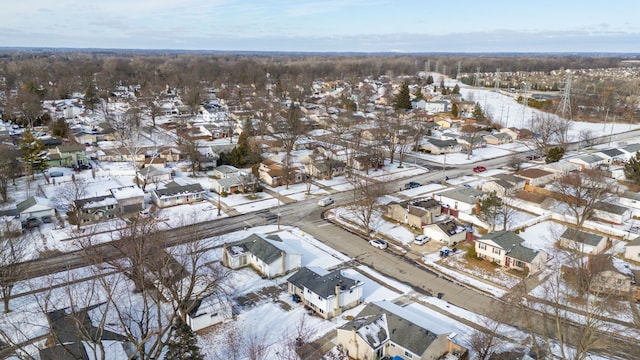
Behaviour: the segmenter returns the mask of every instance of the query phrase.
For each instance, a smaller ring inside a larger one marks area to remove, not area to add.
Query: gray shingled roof
[[[588,233],[573,229],[567,228],[560,238],[562,238],[573,241],[582,243],[593,246],[597,246],[603,238],[602,236]]]
[[[183,194],[189,194],[205,192],[200,184],[190,184],[188,185],[167,186],[166,188],[154,190],[159,197],[164,196],[169,196]]]
[[[325,275],[316,274],[313,270],[305,267],[289,277],[288,282],[289,282],[299,288],[306,288],[325,299],[335,294],[336,286],[340,286],[342,291],[351,288],[358,284],[358,281],[345,276],[338,270],[333,271]]]
[[[601,201],[594,204],[594,209],[611,213],[621,215],[628,211],[628,208],[618,205],[606,202]]]
[[[377,317],[385,314],[387,321],[387,333],[391,341],[409,350],[415,354],[422,355],[436,339],[438,335],[410,321],[382,308],[375,304],[369,304],[359,313],[356,319],[367,318],[372,316]],[[354,326],[366,324],[362,322],[358,323],[354,321],[348,323],[341,328],[346,329],[350,329]]]
[[[277,260],[281,257],[282,251],[281,249],[271,243],[271,241],[283,241],[276,235],[271,235],[264,237],[258,234],[250,234],[247,238],[227,244],[227,249],[234,247],[240,247],[245,251],[254,255],[263,262],[267,264],[270,264]]]
[[[476,204],[476,199],[484,195],[484,192],[479,190],[467,188],[468,187],[460,187],[438,193],[437,195],[453,199],[457,201],[463,202],[469,204]]]
[[[530,263],[540,253],[521,244],[525,241],[512,231],[495,231],[484,236],[477,240],[485,240],[483,239],[491,240],[505,250],[508,257]]]

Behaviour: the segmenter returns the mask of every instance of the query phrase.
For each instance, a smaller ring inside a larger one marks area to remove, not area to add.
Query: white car
[[[381,249],[385,249],[388,247],[388,243],[384,240],[378,239],[373,240],[369,241],[370,244],[375,247]]]
[[[425,235],[419,235],[414,239],[414,243],[418,245],[423,245],[427,243],[430,239],[429,236]]]

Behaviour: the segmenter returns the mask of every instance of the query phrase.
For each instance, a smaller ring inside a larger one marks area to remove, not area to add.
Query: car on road
[[[480,173],[478,172],[483,172],[487,170],[486,167],[482,166],[477,166],[473,168],[473,172]]]
[[[536,160],[541,158],[541,156],[537,154],[530,154],[526,156],[526,160]]]
[[[375,240],[370,240],[369,243],[373,246],[379,249],[385,249],[388,247],[388,243],[384,240],[380,239],[373,239]]]
[[[425,235],[419,235],[414,239],[414,243],[418,245],[423,245],[427,243],[430,239],[429,236]]]
[[[276,214],[269,212],[268,212],[263,215],[263,220],[267,222],[272,221],[278,220],[279,216]]]
[[[416,188],[421,186],[421,184],[415,181],[413,181],[406,183],[404,186],[405,189],[409,189]]]
[[[333,199],[329,197],[324,197],[326,198],[323,198],[318,201],[318,205],[324,207],[328,206],[334,203],[334,201]]]

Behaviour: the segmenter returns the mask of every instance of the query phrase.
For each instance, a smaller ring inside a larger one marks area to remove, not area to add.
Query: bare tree
[[[460,131],[464,138],[467,142],[467,148],[468,150],[467,155],[467,159],[470,159],[474,148],[478,142],[482,139],[479,133],[481,129],[473,125],[465,125],[461,127]]]
[[[287,190],[291,179],[290,176],[292,172],[291,166],[292,162],[291,155],[295,144],[298,139],[307,132],[307,127],[302,118],[301,112],[298,106],[292,103],[288,109],[284,110],[282,114],[271,119],[272,135],[280,140],[285,152],[285,156],[283,160],[283,170],[285,178],[285,183]]]
[[[9,201],[8,191],[9,187],[9,180],[13,181],[15,185],[15,180],[19,164],[17,158],[20,156],[18,150],[5,145],[0,145],[0,196],[3,202]]]
[[[25,260],[28,253],[28,245],[25,238],[15,236],[16,234],[6,233],[0,241],[0,293],[2,296],[4,309],[4,313],[10,313],[10,301],[13,289],[17,281],[21,279],[24,267],[19,264]]]
[[[476,360],[487,360],[499,349],[498,338],[500,330],[504,326],[502,322],[494,320],[488,317],[482,317],[477,325],[480,325],[474,329],[470,335],[469,344],[470,350],[473,350],[476,354]]]
[[[561,199],[566,205],[575,219],[575,224],[577,228],[582,228],[584,221],[588,219],[592,214],[597,203],[606,199],[612,195],[614,184],[612,180],[607,177],[605,172],[595,169],[585,169],[584,171],[578,172],[571,172],[556,180],[553,185],[556,190],[560,195]]]
[[[131,165],[135,172],[135,177],[137,178],[139,168],[137,162],[142,150],[141,141],[141,128],[138,126],[140,122],[132,118],[133,114],[114,114],[106,119],[107,121],[114,131],[116,139],[122,146],[118,148],[123,156],[127,157]]]
[[[375,224],[373,222],[374,219],[379,206],[378,199],[388,193],[388,190],[385,183],[372,180],[367,177],[361,177],[356,175],[348,181],[353,185],[354,199],[354,203],[352,209],[358,220],[359,224],[367,235],[376,228]]]
[[[534,135],[532,139],[534,148],[540,153],[546,155],[551,148],[558,146],[564,147],[564,145],[568,143],[568,131],[570,127],[570,122],[564,119],[548,114],[537,116],[531,119],[529,123],[529,129]]]

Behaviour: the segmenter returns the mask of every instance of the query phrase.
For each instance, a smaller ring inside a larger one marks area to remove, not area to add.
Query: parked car
[[[479,173],[477,172],[483,172],[487,170],[486,167],[482,166],[477,166],[473,168],[473,172]]]
[[[28,229],[38,227],[40,226],[40,222],[37,218],[33,217],[29,217],[31,218],[27,218],[23,223],[23,227]]]
[[[405,189],[410,189],[420,187],[421,185],[420,183],[413,181],[406,183],[404,186]]]
[[[536,154],[530,154],[526,156],[526,159],[529,160],[536,160],[541,158],[541,156]]]
[[[375,247],[379,249],[385,249],[388,247],[388,243],[384,240],[380,239],[375,239],[368,242]]]
[[[427,243],[430,239],[430,237],[426,235],[419,235],[414,239],[414,243],[418,245],[423,245]]]
[[[318,205],[324,207],[328,206],[334,203],[334,201],[333,199],[329,197],[324,197],[326,198],[323,198],[318,201]]]

